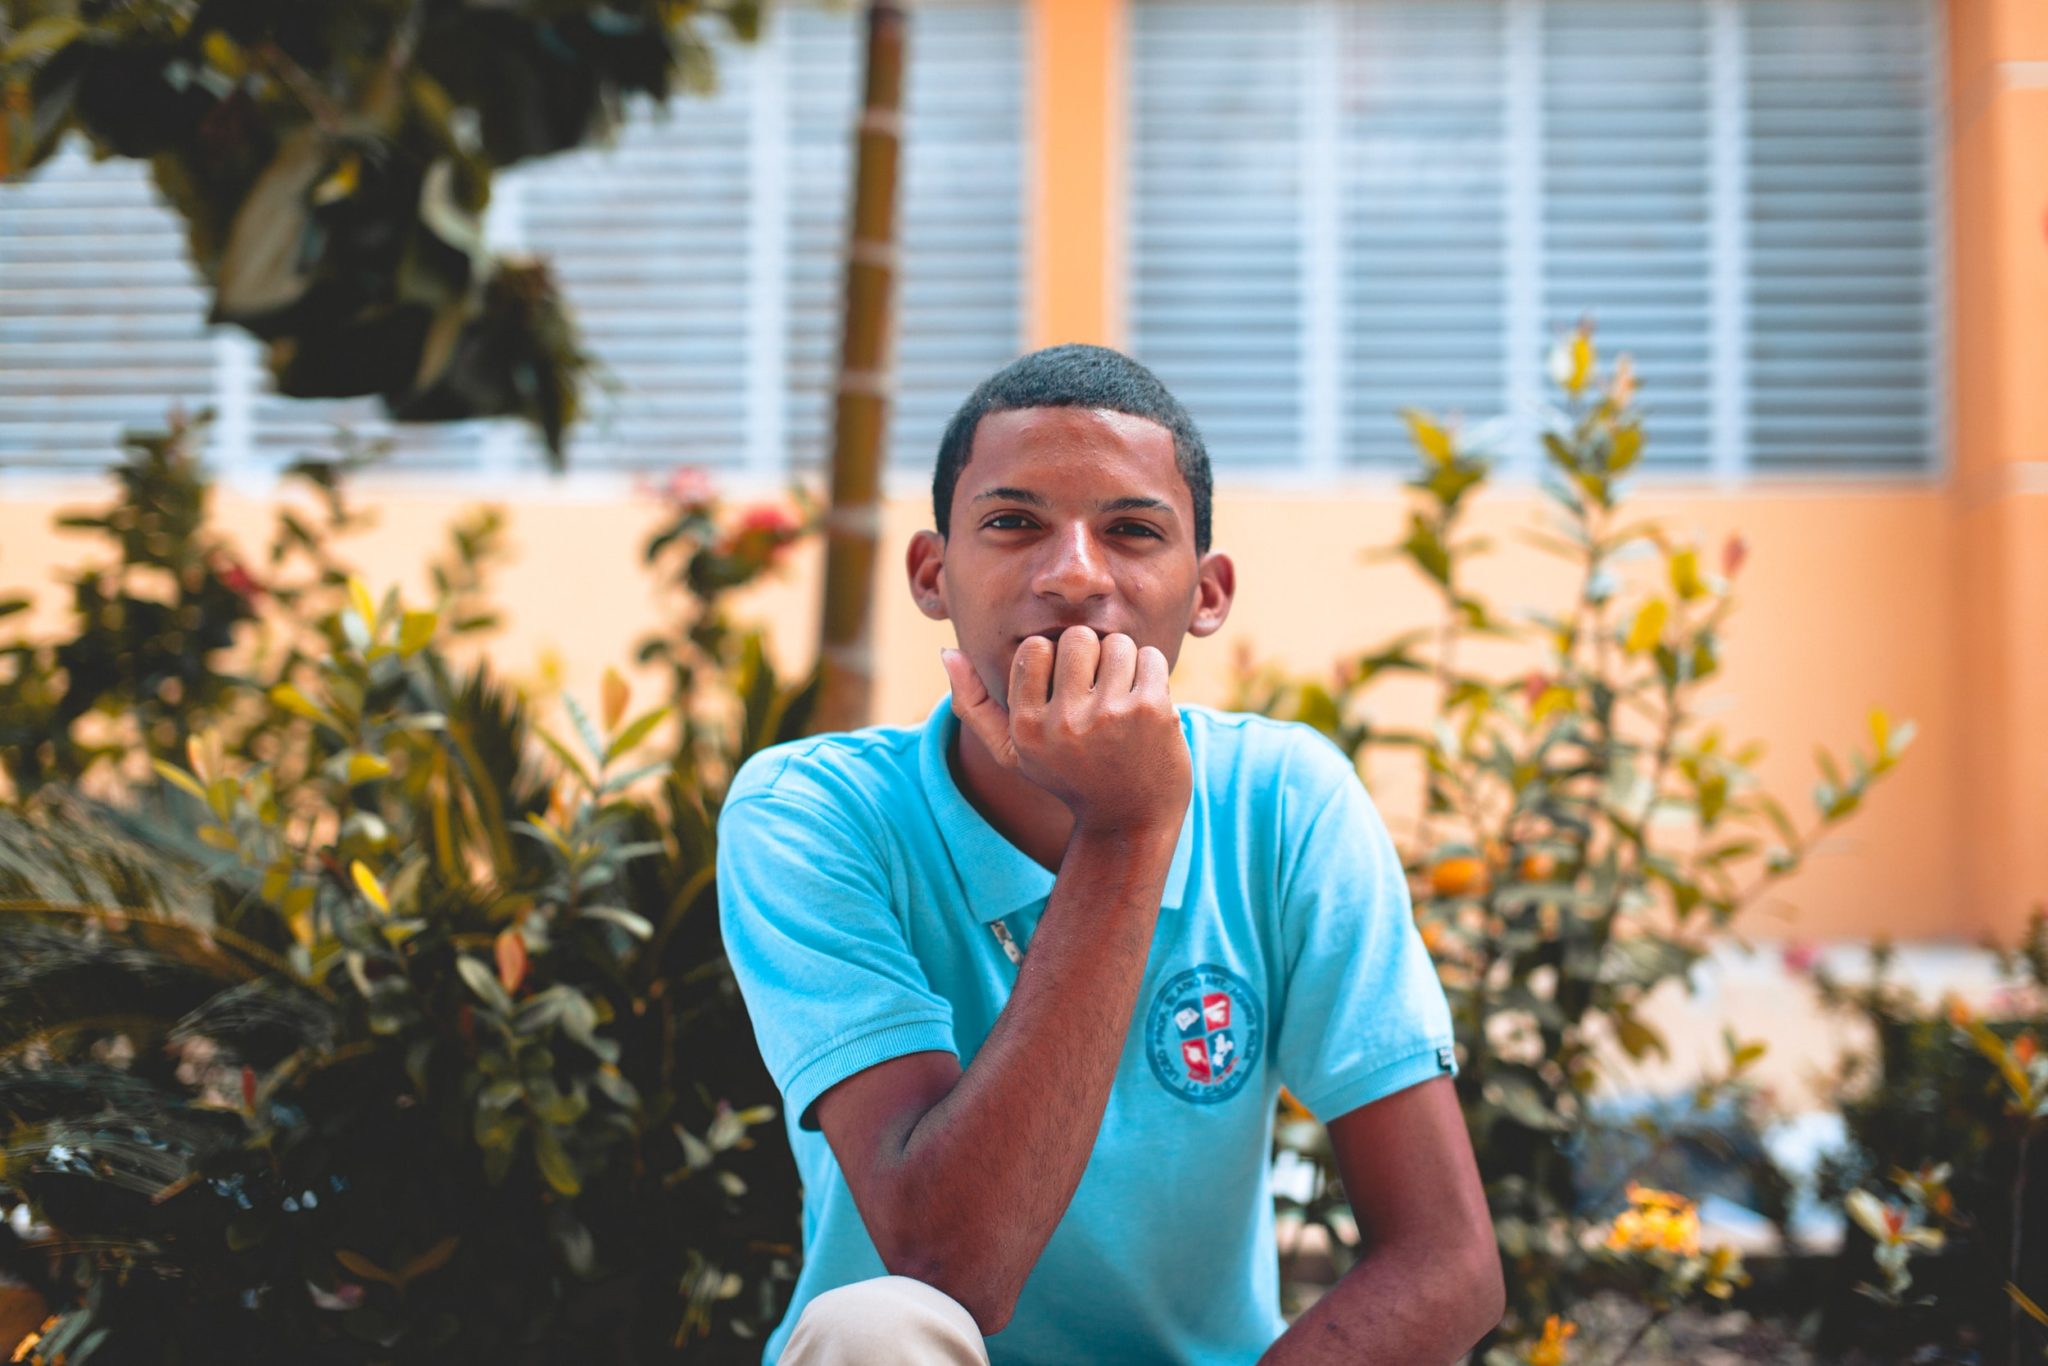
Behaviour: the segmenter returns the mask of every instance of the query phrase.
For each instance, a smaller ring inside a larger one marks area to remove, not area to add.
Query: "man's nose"
[[[1048,539],[1046,556],[1037,575],[1034,590],[1042,596],[1052,596],[1076,604],[1112,592],[1113,582],[1103,550],[1088,527],[1076,525]]]

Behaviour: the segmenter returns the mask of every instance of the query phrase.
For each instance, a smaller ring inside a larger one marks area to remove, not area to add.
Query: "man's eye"
[[[990,518],[985,524],[985,528],[998,530],[1027,529],[1031,520],[1021,514],[1006,513]],[[1013,525],[1003,525],[1008,522]]]
[[[1159,538],[1159,533],[1153,528],[1145,524],[1137,523],[1122,523],[1113,529],[1122,532],[1133,532],[1146,537]]]

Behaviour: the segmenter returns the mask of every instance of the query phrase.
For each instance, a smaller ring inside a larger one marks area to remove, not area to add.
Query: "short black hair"
[[[935,525],[942,538],[949,536],[950,513],[957,482],[969,459],[980,420],[989,414],[1034,408],[1071,407],[1106,410],[1154,421],[1172,433],[1176,464],[1192,496],[1196,555],[1208,553],[1211,537],[1212,471],[1205,445],[1189,413],[1149,368],[1112,348],[1084,344],[1063,344],[1025,354],[982,382],[959,407],[947,425],[939,446],[932,488]]]

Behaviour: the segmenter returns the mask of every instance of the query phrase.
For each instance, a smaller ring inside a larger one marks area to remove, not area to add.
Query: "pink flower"
[[[763,568],[772,566],[790,543],[803,533],[802,523],[789,509],[775,504],[762,504],[746,509],[718,543],[717,550],[721,555]]]
[[[664,500],[682,512],[701,511],[715,503],[717,496],[716,484],[709,472],[698,466],[679,466],[670,472],[666,479],[657,487],[648,485],[644,479],[638,481],[641,490]]]
[[[239,561],[224,553],[217,553],[212,560],[211,567],[216,575],[226,587],[252,605],[262,597],[265,591],[264,587]]]
[[[1793,941],[1785,946],[1782,952],[1781,960],[1786,971],[1795,975],[1806,975],[1812,972],[1819,960],[1820,955],[1817,946],[1807,941]]]
[[[1726,577],[1733,578],[1739,571],[1747,556],[1748,548],[1745,540],[1738,535],[1731,535],[1725,543],[1723,551],[1723,572]]]

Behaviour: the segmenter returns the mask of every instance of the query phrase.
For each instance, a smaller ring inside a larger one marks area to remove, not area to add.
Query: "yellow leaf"
[[[316,205],[324,206],[352,196],[358,187],[360,180],[360,158],[352,153],[343,157],[332,172],[314,188],[311,194],[311,202]]]
[[[224,826],[208,825],[200,828],[197,833],[202,843],[212,848],[225,851],[232,851],[238,847],[236,839],[232,831]]]
[[[2009,1295],[2026,1314],[2042,1325],[2048,1326],[2048,1312],[2023,1292],[2016,1284],[2008,1282],[2005,1287]]]
[[[610,734],[616,729],[630,700],[630,687],[615,668],[607,668],[603,674],[601,708],[604,732]]]
[[[289,888],[292,869],[288,863],[280,862],[267,869],[261,888],[261,894],[264,899],[274,904],[281,901]]]
[[[225,824],[232,819],[240,789],[232,778],[220,777],[207,784],[206,796],[209,807],[218,819]]]
[[[365,583],[358,576],[350,576],[346,582],[351,605],[374,637],[378,621],[378,615],[375,603]]]
[[[46,15],[27,24],[0,50],[0,64],[11,65],[16,63],[44,59],[87,32],[87,25],[77,17],[68,15]]]
[[[189,774],[162,760],[152,760],[152,765],[160,777],[202,801],[206,801],[206,792],[199,782]]]
[[[1670,558],[1670,572],[1673,589],[1681,600],[1690,601],[1704,595],[1708,590],[1699,572],[1697,550],[1690,548],[1675,551]]]
[[[391,766],[382,756],[364,752],[357,752],[350,755],[346,769],[346,781],[351,786],[386,777],[391,773]]]
[[[238,79],[246,72],[248,64],[242,49],[236,42],[220,29],[211,29],[201,42],[201,50],[210,66],[232,79]]]
[[[337,1261],[352,1274],[361,1279],[379,1282],[399,1288],[401,1283],[398,1278],[366,1257],[347,1249],[337,1249],[334,1254]]]
[[[1583,390],[1591,376],[1595,358],[1590,332],[1582,326],[1575,331],[1571,345],[1571,369],[1568,387],[1574,396]]]
[[[404,612],[400,629],[398,649],[402,656],[409,656],[425,646],[432,640],[438,624],[438,613],[431,611],[409,611]]]
[[[1625,650],[1631,654],[1639,654],[1654,648],[1661,638],[1669,613],[1668,605],[1662,598],[1648,600],[1640,609],[1625,640]]]
[[[406,1263],[396,1274],[401,1281],[409,1282],[444,1266],[450,1260],[460,1241],[460,1235],[449,1235]]]
[[[1454,457],[1453,445],[1447,432],[1429,417],[1418,410],[1404,409],[1401,414],[1407,422],[1415,445],[1432,463],[1441,464],[1449,463]]]
[[[1586,328],[1582,326],[1574,330],[1569,340],[1559,342],[1551,351],[1548,367],[1550,378],[1573,398],[1577,398],[1584,390],[1591,376],[1595,359],[1590,334]]]
[[[1575,701],[1574,690],[1553,683],[1541,693],[1531,711],[1531,725],[1540,725],[1553,713],[1569,710]]]
[[[1870,727],[1878,751],[1881,755],[1887,751],[1890,737],[1890,723],[1887,713],[1882,709],[1874,709],[1870,715]]]
[[[368,900],[381,911],[388,912],[390,907],[386,892],[373,872],[358,859],[351,863],[351,875],[357,887]]]
[[[291,683],[279,683],[270,689],[268,695],[273,704],[286,711],[325,724],[333,724],[326,712],[310,700]]]

